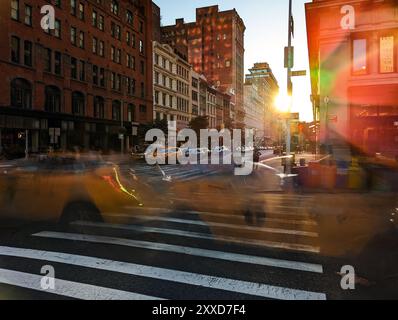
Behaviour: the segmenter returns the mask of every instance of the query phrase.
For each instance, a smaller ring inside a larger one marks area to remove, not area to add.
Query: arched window
[[[104,119],[105,117],[105,101],[103,97],[97,96],[94,99],[94,116],[95,118]]]
[[[119,121],[121,120],[121,102],[117,100],[114,100],[112,103],[112,120]]]
[[[75,91],[75,92],[72,93],[72,113],[76,115],[84,116],[85,114],[85,98],[83,93]]]
[[[54,86],[46,86],[45,89],[45,110],[48,112],[60,112],[61,110],[61,92],[59,88]]]
[[[129,104],[128,107],[128,121],[131,122],[135,122],[135,105],[133,104]]]
[[[24,109],[32,109],[32,88],[31,83],[26,80],[21,78],[17,78],[11,81],[11,106]]]

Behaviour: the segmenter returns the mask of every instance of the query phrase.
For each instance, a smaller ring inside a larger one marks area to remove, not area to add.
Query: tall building
[[[159,43],[155,41],[153,42],[154,62],[154,119],[161,120],[165,119],[169,121],[176,121],[178,130],[182,129],[187,127],[191,119],[192,109],[191,83],[192,79],[191,70],[191,66],[183,59],[168,45]]]
[[[264,131],[265,103],[264,96],[262,96],[257,85],[253,83],[246,83],[244,87],[244,99],[245,121],[245,129],[254,129],[255,139],[264,139]]]
[[[226,93],[232,94],[235,106],[236,124],[242,126],[244,122],[243,99],[244,73],[244,38],[245,26],[243,21],[235,9],[226,11],[219,11],[219,6],[211,6],[196,9],[196,22],[185,23],[184,19],[176,19],[176,25],[161,27],[162,39],[171,46],[187,57],[195,72],[202,74],[207,78],[209,84]]]
[[[336,0],[316,1],[306,4],[306,15],[311,76],[312,98],[315,116],[320,125],[320,144],[326,146],[340,157],[348,156],[339,151],[350,149],[346,144],[371,155],[378,153],[395,158],[398,154],[398,8],[397,1],[348,1],[343,4]]]
[[[279,88],[278,83],[268,63],[264,62],[262,63],[255,63],[253,67],[249,70],[249,74],[246,75],[245,82],[247,89],[246,88],[248,95],[247,100],[250,105],[253,105],[253,101],[249,101],[249,99],[256,100],[261,99],[263,104],[262,109],[263,115],[261,118],[263,122],[262,129],[262,133],[266,144],[277,141],[279,138],[277,118],[277,112],[274,106],[274,101],[279,92]],[[258,110],[247,116],[253,118],[254,114],[258,112]],[[249,108],[255,107],[253,106]]]
[[[29,1],[21,0],[11,0],[1,2],[0,22],[0,148],[25,148],[26,141],[30,152],[46,151],[49,147],[66,150],[78,147],[85,149],[119,150],[121,146],[121,134],[124,134],[125,147],[132,147],[136,140],[134,126],[152,121],[152,8],[150,0],[129,1],[125,0],[72,0],[68,1],[46,0]],[[44,31],[41,27],[41,7],[49,4],[55,7],[55,30]]]

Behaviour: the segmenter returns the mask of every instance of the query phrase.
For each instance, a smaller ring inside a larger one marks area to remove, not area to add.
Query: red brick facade
[[[238,125],[243,123],[243,97],[244,75],[244,38],[245,26],[235,9],[226,11],[219,11],[218,5],[209,7],[198,8],[196,12],[196,21],[192,23],[185,23],[183,19],[176,19],[176,25],[163,27],[162,32],[163,41],[169,44],[187,56],[189,62],[197,73],[205,75],[209,83],[228,93],[235,93],[234,97],[234,101],[236,108],[236,121]]]
[[[150,0],[75,0],[76,8],[72,8],[72,1],[40,0],[30,1],[24,0],[14,1],[10,0],[1,2],[0,19],[0,126],[2,136],[2,145],[17,143],[15,133],[29,131],[29,144],[32,152],[38,152],[50,146],[61,149],[69,149],[76,146],[86,149],[117,149],[121,147],[118,137],[123,119],[123,125],[126,129],[126,147],[132,147],[134,138],[132,136],[132,122],[145,123],[152,121],[152,8]],[[41,7],[50,4],[55,8],[56,29],[46,33],[41,27],[40,23],[43,16],[40,12]],[[50,127],[56,129],[60,135],[52,141],[49,131]],[[122,120],[120,113],[118,104],[123,111]]]

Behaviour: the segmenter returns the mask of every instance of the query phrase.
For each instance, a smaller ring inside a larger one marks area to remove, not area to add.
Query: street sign
[[[284,62],[285,68],[293,68],[294,66],[294,47],[290,47],[290,49],[289,51],[289,47],[285,47],[284,54]]]
[[[280,115],[280,119],[285,120],[293,120],[297,121],[301,118],[300,117],[299,113],[284,113]]]
[[[292,77],[298,77],[305,76],[307,75],[307,71],[305,70],[300,70],[298,71],[292,71],[291,74]]]

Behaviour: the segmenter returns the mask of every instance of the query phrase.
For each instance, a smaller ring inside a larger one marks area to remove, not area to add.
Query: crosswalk
[[[136,163],[133,165],[124,166],[123,169],[128,171],[134,175],[145,180],[150,183],[155,183],[169,176],[173,181],[191,181],[206,177],[209,177],[217,174],[221,171],[216,167],[210,168],[210,166],[202,165],[182,165],[178,164],[174,165],[154,166],[150,166],[145,163]]]
[[[104,216],[104,222],[75,221],[66,230],[55,227],[36,231],[28,235],[22,246],[0,245],[0,284],[38,291],[44,291],[41,287],[42,276],[38,271],[42,265],[55,266],[55,287],[44,292],[63,297],[94,300],[99,299],[147,300],[170,299],[246,299],[323,300],[327,298],[327,288],[322,284],[326,274],[319,255],[317,222],[308,216],[290,216],[281,214],[267,218],[259,225],[247,225],[241,215],[234,213],[203,212],[156,208],[127,208],[123,213],[110,213]]]

